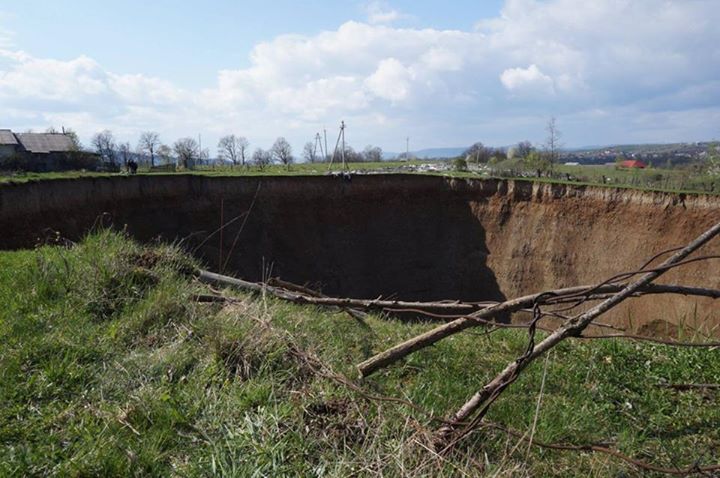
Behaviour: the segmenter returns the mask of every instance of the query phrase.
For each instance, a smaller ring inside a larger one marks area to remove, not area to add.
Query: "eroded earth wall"
[[[328,294],[370,298],[381,296],[409,299],[496,300],[550,288],[596,282],[619,272],[633,269],[659,251],[688,242],[720,218],[720,197],[514,181],[453,179],[436,176],[386,175],[353,176],[350,181],[335,177],[205,177],[192,174],[50,180],[0,186],[0,248],[28,248],[55,236],[55,232],[74,241],[93,227],[115,225],[141,240],[179,240],[212,268],[253,280],[275,275],[290,281],[313,284]],[[613,319],[640,329],[657,319],[711,327],[720,324],[720,303],[671,295],[637,300],[615,312]],[[664,276],[661,281],[720,288],[720,263],[716,260],[685,266]],[[702,254],[720,254],[720,240],[714,240]]]

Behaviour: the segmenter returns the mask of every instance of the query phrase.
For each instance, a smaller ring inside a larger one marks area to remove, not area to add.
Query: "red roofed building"
[[[646,163],[640,160],[626,160],[622,162],[620,166],[623,168],[633,168],[642,169],[647,167]]]

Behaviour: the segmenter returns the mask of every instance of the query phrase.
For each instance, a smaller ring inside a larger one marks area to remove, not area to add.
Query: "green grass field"
[[[441,458],[429,450],[429,433],[439,425],[433,419],[455,409],[526,346],[526,331],[504,330],[485,336],[481,330],[452,337],[367,380],[358,380],[354,365],[368,356],[430,327],[374,316],[363,323],[336,311],[287,304],[269,298],[232,293],[239,301],[228,306],[195,302],[194,294],[208,291],[188,274],[197,264],[174,246],[142,246],[117,233],[100,231],[71,247],[52,246],[0,255],[0,476],[541,476],[646,476],[635,467],[605,454],[541,450],[495,429],[481,429],[467,438],[449,455]],[[720,462],[720,394],[712,390],[675,391],[661,386],[666,383],[720,383],[720,351],[614,341],[568,341],[550,353],[535,435],[541,441],[570,444],[603,443],[637,459],[670,468]],[[488,418],[524,433],[531,430],[545,364],[540,359],[493,406]],[[425,412],[395,402],[370,399],[367,394],[396,397],[413,402]],[[353,386],[341,383],[337,375],[350,378]]]
[[[372,172],[440,175],[458,177],[481,178],[500,177],[510,179],[580,185],[588,185],[681,193],[700,193],[716,195],[720,193],[720,176],[714,176],[686,170],[653,168],[638,170],[617,169],[613,166],[587,166],[555,165],[556,178],[532,177],[535,172],[518,168],[519,163],[510,161],[507,171],[502,171],[503,165],[498,165],[499,170],[495,172],[454,171],[450,161],[414,160],[409,162],[389,161],[370,163],[349,163],[347,168],[355,172],[365,173]],[[344,170],[341,165],[335,164],[330,167],[325,163],[300,163],[292,165],[289,169],[280,165],[271,165],[261,169],[255,166],[241,167],[219,166],[202,166],[190,171],[168,172],[154,172],[141,168],[138,174],[147,175],[190,174],[214,177],[241,176],[310,176],[323,175]],[[109,177],[121,175],[126,173],[105,173],[74,171],[49,173],[12,173],[0,174],[0,184],[68,178],[93,177]],[[436,166],[437,170],[419,170],[422,165]]]
[[[322,175],[343,170],[342,165],[335,164],[331,166],[325,163],[300,163],[291,165],[289,169],[281,165],[274,164],[261,169],[255,166],[240,167],[222,166],[202,166],[190,171],[166,172],[158,171],[153,173],[147,168],[140,168],[137,174],[144,175],[191,174],[210,176],[262,176],[295,175],[301,176],[312,175]],[[0,185],[4,182],[22,182],[53,179],[89,177],[111,177],[127,174],[123,172],[117,173],[87,172],[76,171],[36,173],[29,172],[0,173]],[[418,165],[423,163],[419,161],[401,162],[385,161],[378,162],[349,163],[347,168],[356,171],[375,171],[390,170],[405,165]]]

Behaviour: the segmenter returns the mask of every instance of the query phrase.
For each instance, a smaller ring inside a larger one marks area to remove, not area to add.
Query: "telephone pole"
[[[319,146],[319,148],[320,152],[324,159],[326,157],[326,153],[323,153],[323,147],[321,137],[319,132],[317,132],[315,137],[315,141],[313,149],[313,156],[317,158],[316,154]]]
[[[343,119],[341,122],[340,130],[336,144],[334,152],[329,164],[329,170],[330,170],[334,162],[335,157],[338,151],[338,148],[342,141],[342,148],[340,154],[342,161],[343,169],[347,170],[348,168],[346,163],[345,152],[345,130],[346,126]]]
[[[327,137],[327,131],[325,127],[323,129],[324,134],[325,152],[325,156],[322,161],[326,161],[327,159],[328,154]]]

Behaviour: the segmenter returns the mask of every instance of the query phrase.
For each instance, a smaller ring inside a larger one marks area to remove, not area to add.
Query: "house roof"
[[[20,143],[24,149],[32,153],[46,153],[71,151],[74,145],[70,137],[60,133],[20,133],[16,135]]]
[[[631,168],[645,168],[647,165],[643,161],[639,160],[626,160],[622,162],[622,166],[624,167]]]
[[[10,130],[4,129],[0,129],[0,145],[17,145],[18,142],[14,134]]]

